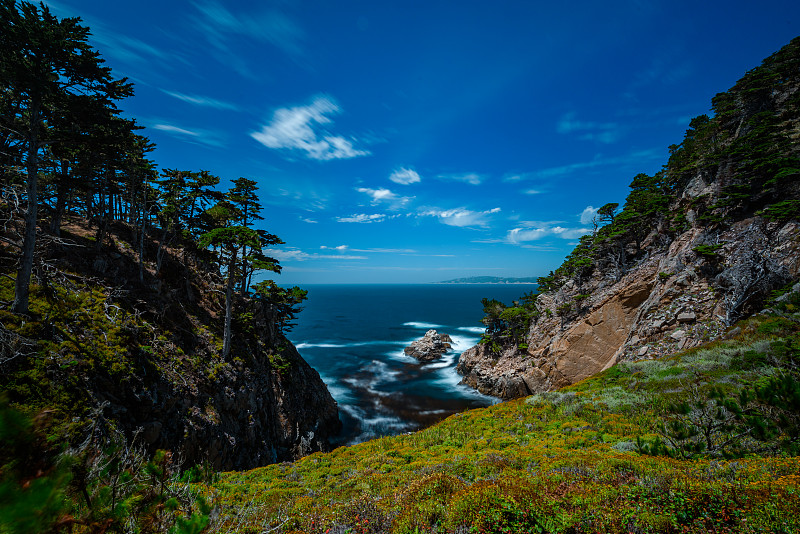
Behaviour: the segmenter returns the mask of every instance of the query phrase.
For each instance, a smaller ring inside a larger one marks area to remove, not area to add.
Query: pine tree
[[[202,249],[212,247],[218,250],[221,266],[224,270],[226,279],[223,357],[227,359],[231,349],[232,322],[234,289],[249,280],[254,269],[263,269],[279,273],[280,269],[278,261],[265,255],[263,251],[269,246],[283,243],[278,237],[263,230],[255,230],[249,226],[260,208],[256,202],[254,182],[241,179],[236,181],[230,191],[225,195],[225,199],[209,211],[214,212],[219,225],[200,236],[199,245]],[[247,262],[239,263],[241,257],[247,257]],[[254,206],[259,207],[254,213]]]
[[[0,0],[0,79],[4,90],[13,93],[11,100],[18,105],[14,109],[16,116],[4,119],[14,122],[24,154],[27,206],[20,264],[17,274],[13,311],[28,314],[29,289],[36,238],[39,192],[39,156],[45,145],[42,135],[46,132],[47,121],[69,109],[65,104],[67,95],[84,94],[96,94],[112,100],[131,95],[131,86],[123,80],[112,80],[110,68],[102,66],[103,60],[88,44],[89,28],[79,25],[80,19],[74,18],[57,19],[44,4],[39,8],[29,3],[12,0]]]

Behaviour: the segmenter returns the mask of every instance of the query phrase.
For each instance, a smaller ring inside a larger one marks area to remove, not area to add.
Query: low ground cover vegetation
[[[213,527],[223,532],[260,532],[266,530],[318,533],[427,532],[797,532],[800,528],[800,460],[797,456],[800,343],[800,326],[795,315],[758,316],[739,325],[728,339],[657,360],[624,363],[571,387],[452,416],[436,426],[412,434],[384,438],[286,463],[244,472],[222,474],[217,483],[200,486],[204,497],[217,503],[219,514]]]

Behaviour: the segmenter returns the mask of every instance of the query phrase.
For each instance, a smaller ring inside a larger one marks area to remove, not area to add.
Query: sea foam
[[[418,322],[413,321],[409,322],[403,323],[403,326],[410,326],[415,328],[426,329],[431,329],[442,328],[442,325],[430,323],[422,322]]]
[[[473,333],[482,334],[484,333],[486,329],[485,327],[470,326],[466,327],[460,327],[456,330]]]

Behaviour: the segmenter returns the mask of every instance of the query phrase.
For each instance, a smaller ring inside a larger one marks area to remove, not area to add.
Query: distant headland
[[[507,277],[481,276],[472,277],[460,278],[437,282],[433,283],[444,284],[533,284],[537,283],[537,277],[523,277],[519,278]]]

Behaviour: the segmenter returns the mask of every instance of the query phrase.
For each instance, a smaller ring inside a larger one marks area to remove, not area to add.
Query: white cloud
[[[316,96],[309,105],[278,109],[274,111],[271,121],[258,132],[251,132],[251,137],[268,148],[296,150],[303,152],[308,158],[318,160],[348,159],[368,155],[369,151],[356,149],[351,141],[340,136],[331,135],[319,127],[333,122],[328,116],[340,113],[339,105],[329,96]]]
[[[319,221],[313,219],[307,218],[302,218],[301,216],[300,220],[307,223],[312,224],[317,224]]]
[[[586,228],[568,228],[550,223],[541,223],[531,222],[526,226],[514,228],[508,232],[505,240],[507,243],[519,245],[527,242],[539,240],[548,237],[557,237],[563,239],[575,239],[588,233],[590,230]]]
[[[270,249],[269,255],[280,261],[298,261],[321,260],[364,260],[369,258],[363,256],[335,254],[331,255],[314,253],[308,253],[296,248],[291,248],[287,249]]]
[[[173,97],[191,104],[223,110],[228,110],[237,111],[240,109],[234,104],[210,98],[196,95],[187,95],[182,93],[165,90],[162,89],[163,92]]]
[[[413,183],[417,183],[421,181],[420,175],[415,171],[411,169],[401,168],[394,171],[389,177],[390,181],[403,185],[408,185]]]
[[[388,189],[383,188],[379,189],[357,188],[357,192],[365,193],[371,197],[375,203],[384,200],[395,200],[398,196]]]
[[[583,211],[580,216],[580,220],[581,224],[590,224],[596,215],[599,208],[595,208],[591,205],[586,207]]]
[[[321,248],[319,249],[328,250],[336,250],[343,251],[349,248],[347,245],[341,245],[333,247],[323,245],[319,247]]]
[[[424,210],[419,213],[420,216],[431,216],[439,218],[440,222],[447,225],[459,227],[484,227],[488,226],[488,221],[486,216],[492,214],[500,212],[501,208],[497,207],[489,210],[478,212],[462,208],[458,208],[447,210],[443,210],[436,208]]]
[[[462,174],[443,174],[438,176],[438,178],[446,180],[459,181],[465,182],[472,185],[479,185],[484,179],[484,177],[475,173],[466,173]]]
[[[385,188],[376,189],[364,188],[356,188],[358,192],[364,193],[371,197],[373,205],[383,202],[391,204],[392,209],[396,209],[408,203],[413,197],[402,197]]]
[[[354,214],[348,217],[336,217],[336,222],[349,223],[366,223],[381,222],[391,217],[384,214]]]
[[[543,192],[541,190],[531,189],[523,191],[524,194],[531,195],[535,195],[540,194]]]

